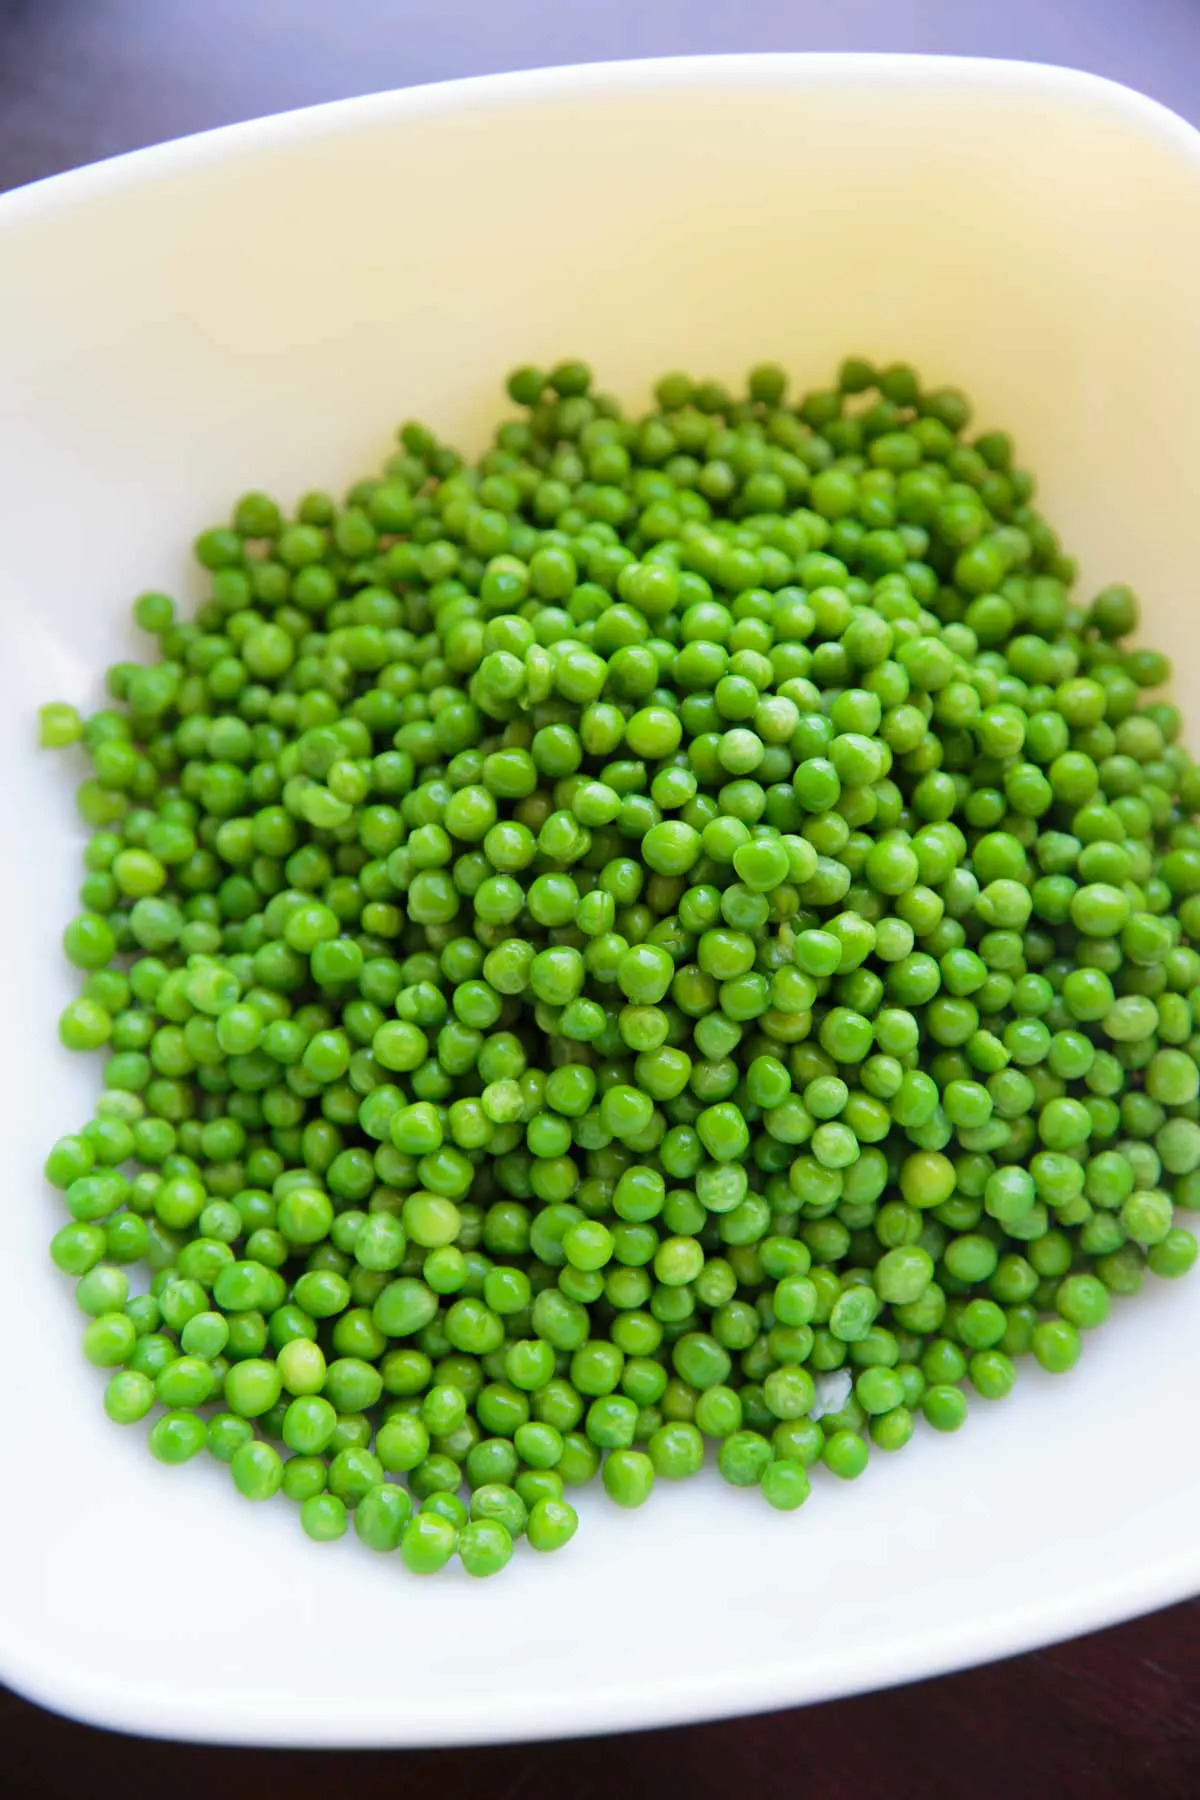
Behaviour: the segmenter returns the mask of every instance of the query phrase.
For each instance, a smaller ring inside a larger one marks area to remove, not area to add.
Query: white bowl
[[[5,1478],[0,1484],[0,1674],[35,1699],[106,1725],[181,1737],[315,1745],[450,1743],[641,1727],[811,1701],[1018,1651],[1174,1600],[1200,1586],[1197,1290],[1160,1283],[1118,1312],[1066,1381],[1024,1371],[1010,1404],[975,1407],[960,1438],[929,1433],[847,1489],[822,1481],[802,1514],[786,1517],[705,1477],[627,1517],[588,1495],[572,1550],[549,1560],[523,1554],[497,1583],[417,1582],[353,1544],[317,1550],[284,1505],[247,1506],[215,1464],[167,1470],[104,1418],[68,1287],[45,1256],[61,1208],[39,1175],[46,1146],[82,1120],[96,1074],[57,1049],[54,1018],[72,988],[58,945],[79,875],[68,771],[32,749],[34,705],[49,696],[84,701],[124,635],[129,597],[148,585],[187,590],[186,545],[246,487],[339,486],[378,463],[399,418],[422,416],[455,441],[478,444],[511,364],[581,353],[630,400],[669,365],[734,378],[762,356],[820,382],[846,351],[911,358],[931,377],[969,388],[985,421],[1012,427],[1088,584],[1125,578],[1144,593],[1150,638],[1180,655],[1179,696],[1200,715],[1193,589],[1200,562],[1200,136],[1169,112],[1106,81],[1040,66],[916,58],[775,56],[556,70],[376,96],[217,132],[65,176],[0,200],[0,575],[6,960],[0,1254],[5,1274]]]

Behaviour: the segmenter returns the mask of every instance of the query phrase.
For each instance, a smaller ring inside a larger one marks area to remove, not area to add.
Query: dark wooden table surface
[[[605,0],[593,7],[580,0],[88,0],[0,0],[0,190],[116,152],[229,121],[363,91],[494,70],[616,57],[742,50],[892,49],[1018,56],[1076,64],[1136,86],[1200,121],[1200,0],[861,0],[758,0]],[[402,1791],[406,1800],[513,1800],[550,1791],[567,1800],[627,1792],[754,1795],[756,1800],[1000,1800],[1193,1800],[1200,1795],[1200,1602],[1193,1602],[1073,1643],[941,1680],[796,1712],[607,1740],[424,1753],[301,1754],[174,1746],[106,1734],[56,1718],[0,1690],[1,1785],[14,1796],[167,1791],[176,1800],[205,1795],[368,1800]]]

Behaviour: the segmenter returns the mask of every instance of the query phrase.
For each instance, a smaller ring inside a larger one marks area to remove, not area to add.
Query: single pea
[[[357,1536],[368,1548],[383,1553],[397,1549],[412,1514],[412,1501],[407,1491],[397,1485],[383,1482],[370,1487],[362,1494],[354,1508],[354,1528]]]
[[[529,1512],[526,1527],[526,1535],[532,1548],[541,1553],[560,1549],[573,1537],[578,1527],[578,1515],[569,1503],[562,1499],[541,1498],[536,1500]]]
[[[225,1401],[230,1411],[247,1418],[258,1417],[267,1412],[279,1400],[282,1388],[282,1379],[277,1363],[261,1358],[251,1357],[232,1365],[226,1378],[224,1392]]]
[[[764,1498],[777,1511],[793,1511],[803,1505],[811,1493],[811,1484],[804,1464],[798,1460],[780,1458],[767,1465],[763,1472],[760,1483]]]
[[[646,1448],[656,1474],[668,1480],[677,1480],[698,1472],[703,1463],[703,1440],[699,1430],[691,1423],[681,1421],[662,1425],[649,1438]]]
[[[869,1449],[865,1440],[856,1432],[849,1430],[836,1430],[827,1437],[821,1455],[822,1460],[831,1473],[844,1480],[854,1480],[865,1471],[869,1457]]]
[[[252,1440],[243,1444],[234,1454],[230,1463],[230,1470],[235,1486],[245,1498],[253,1500],[268,1499],[278,1492],[283,1480],[283,1463],[277,1452],[270,1444]]]
[[[404,1527],[398,1544],[402,1561],[411,1573],[421,1575],[434,1574],[444,1568],[454,1554],[458,1540],[458,1532],[451,1522],[435,1514],[421,1511],[415,1514]]]
[[[1150,1247],[1147,1253],[1147,1264],[1153,1273],[1162,1278],[1173,1279],[1189,1272],[1196,1262],[1198,1251],[1197,1240],[1191,1232],[1179,1227],[1168,1230],[1166,1236]]]
[[[529,1510],[517,1492],[508,1483],[492,1482],[478,1485],[471,1494],[470,1519],[493,1519],[502,1524],[514,1540],[525,1531]]]
[[[326,1491],[327,1465],[324,1457],[295,1455],[284,1460],[281,1483],[281,1490],[286,1498],[301,1506],[309,1498]]]
[[[968,1367],[971,1382],[976,1391],[984,1398],[1002,1398],[1011,1391],[1016,1379],[1016,1371],[1011,1358],[1000,1349],[978,1350],[970,1359]]]
[[[605,1459],[603,1466],[603,1483],[608,1497],[621,1507],[630,1508],[641,1506],[648,1499],[653,1486],[655,1471],[654,1464],[649,1455],[637,1450],[612,1450]]]
[[[1080,1330],[1091,1329],[1105,1322],[1108,1316],[1110,1304],[1109,1294],[1103,1283],[1090,1274],[1069,1275],[1059,1286],[1055,1298],[1055,1304],[1063,1319]]]
[[[460,1560],[468,1574],[477,1578],[485,1578],[497,1573],[507,1565],[513,1553],[513,1541],[508,1529],[498,1518],[475,1518],[461,1528],[457,1538],[457,1548]]]
[[[723,1440],[718,1457],[718,1469],[723,1478],[733,1486],[755,1486],[759,1484],[773,1454],[770,1442],[755,1430],[740,1429],[732,1432]]]
[[[163,1412],[151,1428],[148,1441],[152,1453],[159,1461],[169,1464],[181,1463],[190,1459],[204,1448],[207,1435],[206,1422],[197,1414],[185,1408]]]
[[[938,1431],[948,1432],[958,1430],[966,1419],[967,1403],[965,1397],[957,1387],[942,1383],[935,1383],[927,1388],[921,1402],[921,1409],[926,1421]]]
[[[104,1400],[105,1411],[115,1423],[130,1424],[144,1417],[154,1403],[155,1395],[154,1384],[147,1375],[130,1370],[124,1370],[111,1377],[105,1389]]]
[[[302,1503],[300,1513],[301,1525],[307,1536],[314,1542],[330,1542],[344,1536],[348,1527],[348,1516],[344,1502],[335,1495],[326,1492],[308,1496]]]
[[[253,1440],[255,1430],[249,1421],[227,1412],[219,1412],[209,1418],[207,1448],[215,1460],[227,1464],[232,1461],[233,1456],[242,1445]]]
[[[1070,1369],[1077,1362],[1082,1346],[1078,1331],[1073,1323],[1064,1317],[1042,1321],[1034,1328],[1032,1344],[1033,1354],[1043,1369],[1051,1373],[1060,1373]]]

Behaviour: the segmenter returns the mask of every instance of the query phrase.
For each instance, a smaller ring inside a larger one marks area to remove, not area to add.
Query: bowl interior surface
[[[450,441],[478,449],[512,364],[585,355],[606,389],[636,403],[666,367],[737,379],[754,360],[778,358],[802,385],[826,382],[844,353],[913,360],[928,378],[968,388],[981,424],[1010,427],[1088,587],[1128,579],[1143,594],[1147,639],[1175,654],[1180,703],[1200,711],[1192,583],[1200,558],[1200,357],[1200,139],[1172,115],[1114,86],[1057,70],[933,59],[794,57],[554,71],[349,102],[149,152],[0,201],[0,592],[6,927],[2,1247],[11,1353],[9,1443],[15,1478],[0,1485],[4,1580],[0,1672],[35,1698],[107,1724],[177,1736],[318,1744],[454,1742],[657,1724],[814,1699],[1002,1654],[1176,1598],[1197,1586],[1200,1440],[1186,1428],[1200,1375],[1194,1294],[1166,1283],[1122,1306],[1065,1383],[1023,1369],[1010,1405],[976,1405],[962,1437],[919,1439],[850,1488],[822,1479],[801,1516],[779,1516],[707,1475],[627,1518],[588,1493],[572,1550],[552,1560],[522,1553],[501,1582],[416,1582],[351,1541],[322,1554],[285,1509],[243,1505],[217,1465],[165,1470],[102,1416],[102,1376],[81,1362],[79,1317],[44,1248],[62,1213],[39,1173],[49,1142],[85,1119],[97,1071],[58,1050],[53,1021],[73,989],[58,946],[79,877],[71,771],[31,748],[37,703],[98,699],[97,672],[133,648],[127,604],[149,586],[195,597],[186,546],[245,489],[343,488],[382,461],[399,420],[420,417]]]

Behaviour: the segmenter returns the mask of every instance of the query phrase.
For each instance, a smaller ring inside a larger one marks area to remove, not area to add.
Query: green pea
[[[542,1553],[561,1549],[573,1537],[578,1527],[578,1517],[573,1507],[563,1500],[542,1498],[535,1501],[529,1512],[526,1527],[526,1535],[532,1548]]]
[[[369,1488],[362,1494],[354,1508],[354,1530],[360,1541],[375,1552],[389,1552],[398,1548],[412,1514],[412,1501],[405,1489],[389,1483],[380,1483]]]
[[[625,1508],[635,1508],[642,1505],[649,1497],[654,1483],[655,1467],[649,1455],[637,1450],[612,1450],[605,1459],[603,1465],[603,1483],[608,1497],[616,1504]]]
[[[85,719],[61,701],[39,712],[43,744],[81,743],[92,764],[77,804],[89,832],[78,902],[61,941],[81,985],[58,1021],[64,1047],[107,1053],[96,1116],[50,1150],[44,1173],[66,1204],[50,1257],[76,1284],[85,1358],[109,1372],[104,1408],[122,1424],[164,1405],[148,1441],[168,1463],[209,1448],[251,1499],[283,1489],[315,1542],[355,1533],[416,1571],[498,1572],[523,1530],[537,1550],[565,1543],[578,1522],[562,1492],[597,1477],[622,1507],[697,1469],[712,1437],[722,1477],[786,1511],[804,1504],[816,1460],[847,1481],[928,1424],[957,1430],[968,1400],[1008,1395],[1022,1355],[1065,1371],[1119,1294],[1189,1271],[1198,1252],[1174,1209],[1200,1209],[1200,786],[1177,707],[1150,696],[1168,661],[1129,642],[1139,604],[1119,585],[1087,602],[1004,432],[965,438],[970,403],[910,368],[846,359],[834,384],[786,402],[786,372],[760,363],[740,390],[670,372],[646,418],[627,418],[577,360],[512,371],[510,418],[473,464],[411,420],[383,469],[336,501],[313,489],[286,520],[270,496],[247,492],[193,546],[209,589],[192,622],[155,591],[133,603],[150,657],[108,670],[109,704]],[[844,1404],[814,1421],[817,1377],[844,1368],[854,1384]]]
[[[181,1463],[190,1459],[205,1447],[207,1432],[204,1419],[186,1408],[163,1412],[151,1428],[148,1441],[152,1453],[159,1461],[169,1464]]]

